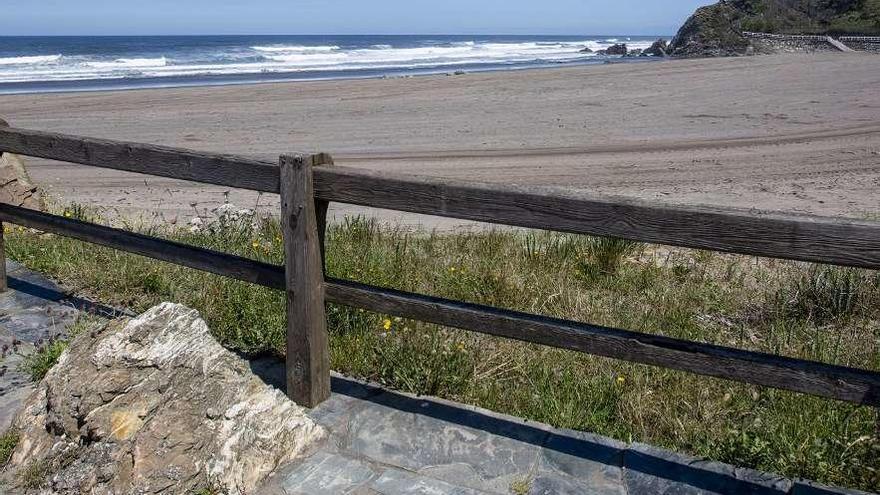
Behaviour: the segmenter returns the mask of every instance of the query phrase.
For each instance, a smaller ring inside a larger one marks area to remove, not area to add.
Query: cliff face
[[[672,56],[686,57],[742,55],[748,52],[750,45],[747,39],[740,34],[744,31],[752,31],[785,34],[856,34],[873,35],[880,34],[880,0],[723,0],[715,4],[700,8],[681,28],[670,46]]]

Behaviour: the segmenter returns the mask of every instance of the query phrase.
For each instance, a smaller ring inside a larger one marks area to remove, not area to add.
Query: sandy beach
[[[275,161],[281,152],[326,151],[341,165],[485,181],[563,186],[674,203],[695,203],[875,218],[880,212],[880,57],[869,54],[821,53],[657,62],[442,76],[105,92],[0,96],[0,116],[19,127],[246,155]],[[59,201],[94,205],[123,216],[158,215],[166,220],[185,221],[228,200],[244,207],[273,207],[278,198],[222,188],[34,159],[29,161],[31,176]],[[412,223],[425,220],[388,214],[382,218]],[[336,217],[359,209],[334,208]]]

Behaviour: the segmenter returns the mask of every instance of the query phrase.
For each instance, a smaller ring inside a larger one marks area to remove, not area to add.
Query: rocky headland
[[[752,32],[799,35],[880,35],[880,3],[872,0],[722,0],[715,4],[699,8],[682,26],[670,44],[668,52],[671,56],[687,58],[702,57],[735,56],[778,51],[790,51],[791,46],[750,38],[746,33]]]

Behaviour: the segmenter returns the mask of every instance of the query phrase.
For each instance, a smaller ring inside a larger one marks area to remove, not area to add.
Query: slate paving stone
[[[486,492],[455,485],[435,479],[422,476],[396,469],[387,469],[377,479],[369,483],[367,488],[383,495],[400,495],[404,494],[421,495],[436,495],[440,494],[459,495],[479,495],[486,494]]]
[[[625,495],[623,480],[623,456],[628,446],[622,442],[588,433],[570,430],[558,430],[549,435],[541,450],[541,459],[532,493],[577,493],[611,495]]]
[[[538,461],[539,447],[546,436],[544,431],[523,429],[518,425],[506,425],[491,418],[463,409],[452,410],[448,405],[426,400],[419,400],[391,393],[385,393],[372,399],[371,404],[352,415],[350,426],[351,442],[347,450],[355,456],[368,458],[382,464],[401,467],[452,483],[500,493],[507,492],[511,483],[532,473]]]
[[[790,495],[871,495],[870,493],[856,490],[852,490],[830,487],[806,480],[795,480]]]
[[[17,263],[7,260],[7,271],[10,289],[0,294],[0,347],[6,347],[5,355],[0,362],[0,432],[5,431],[10,425],[20,406],[34,388],[29,375],[21,368],[26,357],[34,352],[35,346],[40,340],[66,335],[67,328],[75,322],[78,312],[65,298],[61,289],[48,279],[23,267]]]
[[[647,445],[634,443],[624,452],[624,482],[627,493],[688,494],[701,495],[718,494],[786,495],[792,488],[792,481],[779,476],[736,467],[721,463],[702,460]]]
[[[530,483],[527,495],[623,495],[626,493],[621,485],[615,486],[610,486],[606,484],[599,486],[592,486],[588,483],[582,480],[578,480],[559,476],[539,476]]]
[[[367,481],[379,474],[366,463],[350,458],[323,452],[318,452],[307,459],[285,476],[283,483],[284,493],[291,495],[335,495],[352,492],[355,488],[365,485]]]
[[[318,452],[305,460],[284,476],[281,491],[272,491],[289,495],[371,494],[392,495],[407,494],[422,495],[448,494],[453,495],[481,495],[487,493],[394,468],[373,464],[347,456],[322,452]]]

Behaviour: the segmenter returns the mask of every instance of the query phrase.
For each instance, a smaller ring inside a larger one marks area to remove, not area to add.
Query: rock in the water
[[[632,49],[634,50],[630,50],[627,54],[628,57],[637,57],[642,55],[643,51],[642,49]]]
[[[610,47],[604,50],[605,54],[610,55],[620,55],[624,56],[628,54],[628,49],[626,44],[615,44]]]
[[[594,52],[591,48],[587,47],[582,48],[584,49],[579,50],[580,53],[585,53],[589,54],[590,53],[594,53]]]
[[[222,347],[209,333],[207,326],[195,310],[165,302],[134,319],[113,321],[100,331],[77,336],[28,401],[14,422],[21,435],[5,475],[9,483],[20,483],[20,473],[38,466],[46,475],[40,493],[80,494],[141,493],[191,493],[208,486],[228,493],[253,493],[255,486],[280,465],[300,456],[305,448],[325,435],[323,429],[306,416],[305,411],[253,374],[247,362]]]
[[[642,52],[642,56],[656,56],[663,57],[667,56],[668,44],[666,40],[662,39],[657,39],[650,47],[646,49]]]
[[[23,159],[19,156],[11,153],[0,153],[0,202],[37,210],[45,210],[45,204],[37,188],[33,183],[27,173]],[[0,127],[9,127],[6,122],[0,119]]]

